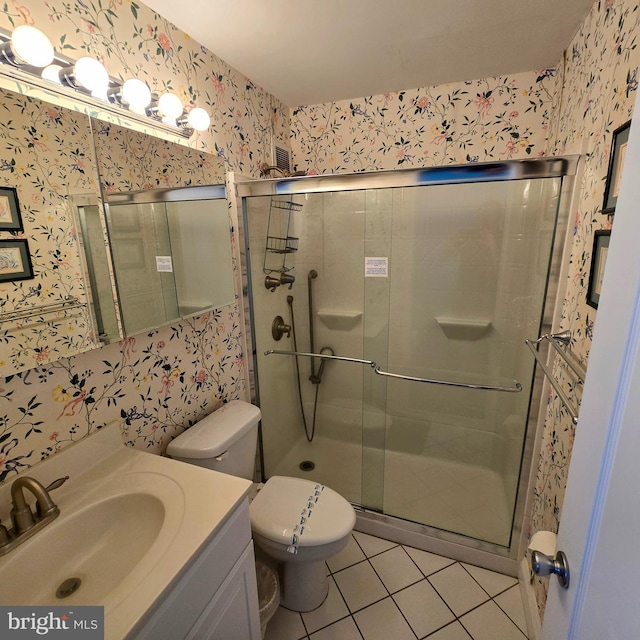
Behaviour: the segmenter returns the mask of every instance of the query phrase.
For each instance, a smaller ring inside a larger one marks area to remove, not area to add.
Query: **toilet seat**
[[[273,476],[268,480],[250,505],[250,515],[251,525],[254,532],[272,541],[292,548],[318,546],[333,543],[348,535],[355,525],[355,511],[348,501],[331,489],[313,481],[291,477]]]

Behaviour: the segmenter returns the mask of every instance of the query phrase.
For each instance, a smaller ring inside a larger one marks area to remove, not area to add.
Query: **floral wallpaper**
[[[430,166],[501,159],[524,158],[546,155],[549,124],[555,96],[559,91],[559,79],[556,69],[544,70],[423,88],[318,105],[298,107],[292,111],[292,128],[291,141],[295,166],[311,173],[336,173]]]
[[[238,302],[228,307],[79,355],[0,379],[0,481],[26,468],[106,424],[117,421],[128,444],[158,453],[164,450],[168,441],[202,416],[230,399],[247,397],[242,309]],[[272,136],[285,141],[288,135],[288,112],[282,104],[171,24],[141,4],[128,0],[94,0],[86,2],[32,0],[27,4],[12,0],[4,3],[0,23],[6,30],[21,24],[31,24],[47,32],[57,50],[75,58],[87,52],[101,59],[113,77],[124,78],[136,75],[147,80],[153,90],[168,88],[180,94],[185,102],[194,102],[211,113],[212,125],[207,132],[194,135],[188,144],[221,158],[227,170],[258,177],[260,164],[270,158]],[[236,291],[240,292],[238,229],[235,209],[230,208],[231,236],[236,267]]]
[[[557,135],[551,148],[553,153],[562,154],[577,144],[584,144],[586,149],[578,209],[574,212],[573,237],[566,292],[561,314],[560,330],[570,330],[572,337],[571,349],[587,365],[597,311],[586,304],[593,240],[595,230],[615,227],[615,215],[611,221],[601,213],[613,131],[630,119],[637,95],[640,52],[638,41],[640,34],[640,8],[634,0],[600,0],[595,4],[566,50],[562,100],[555,115]],[[553,393],[549,399],[530,517],[530,531],[545,530],[558,530],[575,432],[576,428]],[[576,388],[575,380],[570,377],[563,381],[565,389],[575,403],[579,403],[582,388]],[[541,609],[546,598],[547,581],[538,579],[536,585]],[[563,380],[566,374],[558,368],[557,372]]]
[[[108,122],[93,120],[92,125],[98,162],[98,168],[104,190],[108,193],[139,191],[180,186],[224,184],[225,176],[223,161],[215,156],[192,149]]]
[[[23,231],[0,231],[0,242],[17,239],[26,240],[34,277],[22,280],[0,282],[0,311],[2,315],[18,312],[16,321],[8,319],[0,324],[0,375],[6,376],[93,348],[97,345],[92,319],[89,312],[74,224],[73,208],[66,194],[98,192],[98,181],[88,118],[84,115],[9,91],[0,90],[0,187],[15,188],[18,201],[18,211],[23,227]],[[63,311],[56,305],[68,298],[77,301]]]

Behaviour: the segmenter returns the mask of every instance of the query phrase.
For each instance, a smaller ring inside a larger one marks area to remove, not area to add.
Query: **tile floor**
[[[266,640],[447,640],[526,640],[526,626],[518,584],[516,579],[362,533],[354,532],[346,548],[328,562],[330,585],[328,598],[318,610],[301,614],[280,607],[267,627]]]

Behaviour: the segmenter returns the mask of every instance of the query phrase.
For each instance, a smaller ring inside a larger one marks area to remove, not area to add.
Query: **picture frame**
[[[10,187],[0,187],[0,231],[23,231],[23,227],[16,188]]]
[[[629,120],[613,132],[613,138],[606,180],[602,212],[604,214],[610,215],[614,213],[617,202],[623,168],[625,159],[631,121]]]
[[[17,239],[15,240],[0,240],[0,282],[9,282],[30,279],[34,277],[33,269],[27,240],[23,239]]]
[[[603,276],[605,271],[611,232],[610,230],[599,230],[595,231],[587,295],[587,304],[596,309],[598,308]]]

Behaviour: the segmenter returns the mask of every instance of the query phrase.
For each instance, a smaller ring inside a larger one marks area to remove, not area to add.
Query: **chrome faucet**
[[[34,478],[27,476],[23,476],[16,479],[11,486],[12,509],[10,514],[13,526],[13,530],[8,530],[4,525],[0,524],[0,556],[6,554],[55,519],[59,514],[59,508],[54,504],[48,492],[59,487],[70,477],[66,476],[58,479],[46,487]],[[36,509],[34,514],[26,501],[24,493],[25,488],[36,498]]]

